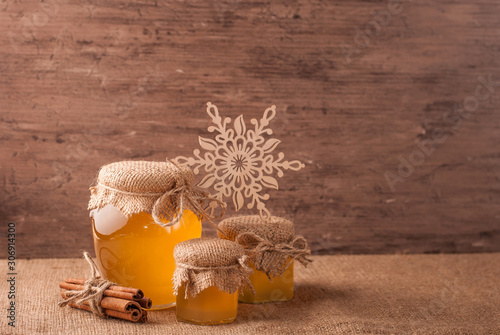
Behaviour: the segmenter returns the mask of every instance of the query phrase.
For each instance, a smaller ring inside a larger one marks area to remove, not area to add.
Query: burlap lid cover
[[[184,209],[189,209],[201,216],[208,216],[203,209],[203,203],[208,200],[212,200],[206,193],[192,187],[193,179],[193,173],[189,168],[179,166],[169,161],[162,162],[146,161],[122,161],[106,165],[101,168],[98,177],[96,186],[90,187],[91,195],[88,207],[89,210],[100,209],[111,203],[128,217],[135,213],[146,212],[152,214],[155,222],[163,226],[173,225],[180,220]]]
[[[251,258],[256,269],[267,274],[269,278],[281,275],[290,263],[290,259],[295,259],[305,266],[311,261],[305,257],[311,253],[308,248],[307,241],[301,236],[295,236],[295,230],[292,222],[286,219],[280,217],[272,216],[267,220],[263,219],[258,215],[251,216],[236,216],[224,220],[217,226],[226,236],[219,232],[219,238],[227,238],[238,243],[244,247],[247,253]]]
[[[178,289],[185,284],[185,297],[191,296],[194,297],[199,293],[211,286],[215,286],[223,292],[232,293],[236,292],[238,289],[247,285],[251,286],[249,279],[249,275],[252,271],[245,263],[248,258],[243,248],[236,243],[226,240],[211,238],[197,238],[182,242],[176,245],[174,251],[174,255],[176,266],[173,277],[174,288],[175,294],[178,294]]]

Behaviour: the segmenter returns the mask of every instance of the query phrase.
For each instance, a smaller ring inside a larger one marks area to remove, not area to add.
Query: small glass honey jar
[[[241,246],[231,241],[218,239],[199,238],[181,242],[175,247],[174,254],[176,265],[173,281],[175,291],[177,295],[176,304],[177,320],[184,322],[202,325],[211,325],[229,323],[233,322],[237,315],[238,295],[238,290],[242,287],[249,285],[248,275],[252,270],[244,263],[248,257]]]
[[[97,263],[103,276],[109,280],[123,286],[141,288],[146,296],[150,297],[153,303],[152,309],[161,309],[175,305],[175,298],[172,286],[172,279],[175,268],[173,253],[176,245],[180,242],[202,236],[201,214],[194,208],[189,207],[190,200],[203,201],[203,193],[192,189],[193,173],[187,168],[182,168],[170,162],[124,161],[109,164],[102,167],[99,173],[96,185],[91,188],[91,197],[89,205]]]
[[[305,257],[310,254],[305,238],[295,235],[295,230],[292,222],[283,218],[272,216],[266,220],[255,214],[254,216],[236,216],[223,220],[218,226],[220,231],[218,233],[220,238],[232,240],[244,247],[247,255],[251,258],[250,266],[254,271],[250,276],[250,281],[254,290],[244,289],[240,291],[239,301],[246,303],[260,303],[291,300],[294,292],[293,268],[295,259],[305,266],[311,261]]]

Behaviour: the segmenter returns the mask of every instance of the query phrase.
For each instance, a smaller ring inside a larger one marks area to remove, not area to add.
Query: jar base
[[[154,305],[149,309],[146,310],[148,311],[162,310],[166,309],[171,308],[177,305],[176,304],[175,302],[173,303],[161,305]]]
[[[181,322],[198,325],[208,325],[206,326],[215,325],[232,323],[235,319],[235,318],[226,319],[222,320],[208,321],[203,321],[195,320],[185,319],[181,317],[177,316],[177,320]]]
[[[244,300],[238,299],[239,304],[240,303],[251,304],[261,304],[277,302],[281,302],[288,301],[293,299],[293,295],[292,297],[288,297],[275,299],[271,299],[255,300]]]

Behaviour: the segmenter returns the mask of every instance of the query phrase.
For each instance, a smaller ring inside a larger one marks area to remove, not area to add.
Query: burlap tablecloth
[[[62,309],[56,305],[61,300],[58,284],[65,276],[84,277],[88,271],[86,262],[81,259],[48,259],[18,260],[16,329],[7,326],[6,310],[7,296],[7,285],[1,284],[2,311],[1,334],[236,334],[464,334],[500,334],[500,254],[453,255],[385,255],[349,256],[313,256],[314,261],[306,270],[297,264],[295,277],[296,291],[294,299],[288,302],[258,305],[239,304],[239,317],[233,324],[218,326],[197,326],[176,322],[175,308],[163,311],[150,312],[149,322],[145,324],[136,324],[114,319],[102,320],[87,312],[66,307]]]

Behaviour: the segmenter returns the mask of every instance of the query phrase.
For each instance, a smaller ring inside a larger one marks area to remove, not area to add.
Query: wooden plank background
[[[282,142],[279,148],[291,159],[299,159],[307,165],[300,173],[290,172],[280,180],[280,191],[272,191],[268,206],[276,214],[293,219],[299,232],[306,237],[315,253],[411,253],[500,251],[500,70],[500,2],[492,0],[334,1],[305,0],[289,1],[75,1],[71,0],[7,1],[0,3],[1,50],[0,63],[1,128],[0,145],[2,186],[0,212],[3,223],[16,222],[18,257],[57,257],[80,256],[82,250],[93,250],[87,208],[88,188],[102,164],[125,159],[156,160],[190,154],[210,123],[204,109],[207,101],[215,103],[223,114],[233,118],[243,113],[248,121],[274,103],[279,113],[271,125]],[[480,86],[483,79],[492,83]]]

